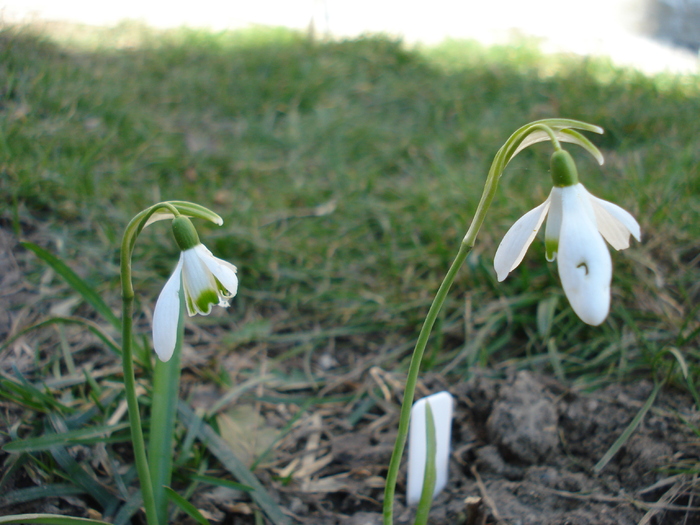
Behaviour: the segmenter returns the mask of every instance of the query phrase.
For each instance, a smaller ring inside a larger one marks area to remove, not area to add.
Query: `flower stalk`
[[[473,247],[488,210],[495,195],[500,177],[508,164],[519,152],[533,144],[548,140],[552,142],[556,150],[561,149],[560,142],[574,143],[584,148],[602,164],[602,154],[592,143],[577,130],[599,133],[603,131],[600,127],[583,122],[567,119],[545,119],[528,124],[518,129],[497,152],[488,174],[480,201],[471,224],[460,245],[459,250],[436,294],[423,324],[412,355],[406,380],[400,415],[398,431],[386,478],[383,511],[384,525],[393,525],[393,506],[398,473],[407,438],[411,409],[413,402],[421,363],[432,329],[449,291],[461,266]]]

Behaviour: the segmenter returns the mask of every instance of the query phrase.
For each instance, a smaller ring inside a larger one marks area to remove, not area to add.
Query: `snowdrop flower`
[[[497,250],[494,261],[494,266],[499,281],[503,281],[511,271],[519,265],[546,217],[545,241],[546,259],[551,262],[558,258],[558,270],[564,291],[575,313],[588,325],[599,326],[608,315],[610,304],[610,287],[612,276],[612,264],[610,254],[604,240],[617,250],[628,248],[630,234],[639,241],[641,237],[640,226],[631,214],[617,205],[593,196],[578,181],[576,167],[570,155],[563,149],[552,154],[551,164],[554,186],[545,202],[520,218],[507,232]]]
[[[174,351],[177,338],[177,329],[180,310],[180,287],[183,287],[185,301],[189,317],[196,314],[209,315],[212,305],[229,307],[228,300],[236,294],[238,283],[235,266],[223,260],[214,257],[208,249],[200,243],[198,236],[190,220],[182,215],[173,220],[172,226],[176,241],[181,250],[180,258],[175,270],[166,283],[156,303],[153,319],[153,336],[154,348],[161,361],[169,361]]]

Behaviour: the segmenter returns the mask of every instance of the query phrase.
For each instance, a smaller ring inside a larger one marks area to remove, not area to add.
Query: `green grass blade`
[[[168,498],[187,514],[201,525],[210,525],[210,523],[201,513],[197,508],[171,488],[166,486],[164,488]]]
[[[15,515],[0,517],[0,525],[111,525],[107,522],[90,519],[48,514],[23,514],[19,515]]]
[[[13,453],[45,451],[55,446],[67,446],[94,442],[95,438],[107,437],[116,432],[129,428],[129,424],[126,422],[113,425],[103,426],[69,431],[57,434],[47,434],[39,437],[7,442],[2,448],[4,451]],[[124,440],[128,440],[127,436]]]
[[[131,525],[131,519],[140,509],[143,503],[142,495],[140,490],[138,490],[130,495],[126,502],[122,506],[119,510],[114,519],[114,525]]]
[[[602,470],[626,442],[639,425],[644,417],[652,406],[664,382],[663,380],[657,384],[647,400],[625,430],[595,466],[593,470],[595,474],[599,474]]]
[[[0,344],[0,352],[21,337],[37,329],[56,324],[73,324],[82,325],[99,338],[109,348],[119,355],[121,354],[121,349],[117,344],[105,331],[92,321],[77,317],[54,317],[38,322],[27,327],[18,332]]]
[[[229,480],[203,475],[197,475],[199,474],[190,476],[191,480],[206,484],[224,487],[242,491],[247,492],[251,492],[255,489],[246,485]]]
[[[52,484],[19,489],[7,492],[0,500],[0,507],[42,499],[54,497],[79,495],[85,493],[84,489],[70,484]]]
[[[202,423],[199,434],[199,438],[230,473],[240,482],[252,488],[251,497],[267,516],[274,525],[289,525],[290,521],[253,473],[235,456],[222,438],[208,424]],[[198,420],[190,408],[182,402],[178,406],[179,416],[187,428]]]
[[[65,448],[56,446],[51,448],[50,452],[55,460],[68,475],[71,480],[94,498],[100,505],[106,514],[111,514],[112,510],[117,509],[118,501],[101,483],[92,476],[67,452]]]
[[[103,300],[99,294],[58,258],[46,250],[30,242],[22,242],[21,245],[34,253],[52,268],[99,313],[118,330],[121,328],[121,322]]]

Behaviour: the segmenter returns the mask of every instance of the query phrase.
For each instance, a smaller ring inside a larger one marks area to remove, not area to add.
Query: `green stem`
[[[158,525],[158,521],[147,458],[136,392],[132,342],[132,321],[134,297],[132,292],[131,296],[123,295],[122,343],[123,349],[123,364],[124,382],[135,462],[141,486],[144,505],[146,512],[148,525]],[[124,279],[124,265],[122,265],[122,275]],[[130,267],[127,274],[130,283]]]
[[[408,432],[411,408],[413,403],[420,366],[431,331],[439,312],[445,300],[458,271],[472,247],[463,242],[456,257],[446,275],[428,312],[417,341],[411,360],[405,387],[400,416],[398,432],[387,475],[385,490],[383,515],[385,525],[393,525],[393,504],[396,485],[401,458],[404,450]]]
[[[555,150],[558,151],[562,149],[559,141],[554,130],[550,127],[544,124],[538,124],[533,124],[530,128],[530,130],[540,130],[545,132],[549,137]]]

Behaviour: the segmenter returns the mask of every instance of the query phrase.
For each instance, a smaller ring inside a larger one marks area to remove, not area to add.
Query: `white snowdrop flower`
[[[229,301],[237,293],[238,281],[235,266],[223,260],[217,258],[201,243],[191,222],[184,215],[173,219],[173,231],[181,253],[179,261],[173,273],[166,283],[160,294],[155,307],[153,318],[153,338],[154,348],[161,361],[169,361],[176,346],[178,321],[180,310],[180,287],[182,286],[186,305],[189,316],[197,314],[209,315],[212,305],[228,307]]]
[[[639,241],[641,237],[640,226],[631,214],[617,205],[593,196],[579,183],[575,165],[570,155],[564,149],[554,153],[552,157],[552,177],[555,184],[546,201],[520,218],[507,232],[497,250],[494,261],[494,266],[499,281],[503,281],[511,271],[519,265],[546,217],[545,243],[547,261],[558,259],[558,270],[564,291],[571,306],[582,321],[593,326],[599,326],[608,315],[610,304],[610,287],[612,276],[612,264],[610,254],[604,240],[617,250],[628,248],[630,234]]]

